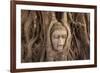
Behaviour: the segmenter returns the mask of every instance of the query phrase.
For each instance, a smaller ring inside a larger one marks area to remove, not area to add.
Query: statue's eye
[[[67,36],[66,35],[62,35],[62,38],[66,38]]]
[[[60,37],[57,35],[52,36],[56,39],[58,39]]]

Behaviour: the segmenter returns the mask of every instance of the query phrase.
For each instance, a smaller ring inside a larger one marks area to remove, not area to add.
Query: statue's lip
[[[63,46],[63,44],[59,44],[56,46]]]

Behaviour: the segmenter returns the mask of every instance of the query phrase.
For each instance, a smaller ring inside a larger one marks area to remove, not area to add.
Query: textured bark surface
[[[82,60],[89,59],[90,57],[90,46],[89,48],[90,42],[90,15],[87,13],[83,13],[65,12],[58,12],[42,11],[38,11],[22,10],[21,13],[21,61],[24,62],[37,62],[50,61],[54,61],[54,59],[52,58],[58,57],[62,58],[59,60]],[[64,58],[59,54],[57,52],[55,53],[52,49],[50,42],[50,30],[55,22],[60,22],[66,26],[68,30],[68,36],[65,48],[69,48],[67,50],[65,49],[63,53]],[[56,58],[55,60],[57,60]]]

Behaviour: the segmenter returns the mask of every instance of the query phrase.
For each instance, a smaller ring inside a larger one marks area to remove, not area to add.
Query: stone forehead
[[[56,23],[55,22],[51,29],[52,32],[56,30],[62,29],[67,31],[66,27],[62,24],[59,22]]]

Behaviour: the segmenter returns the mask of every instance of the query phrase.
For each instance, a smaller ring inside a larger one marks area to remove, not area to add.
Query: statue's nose
[[[59,45],[63,45],[64,41],[62,37],[59,37],[58,45],[59,43]]]

